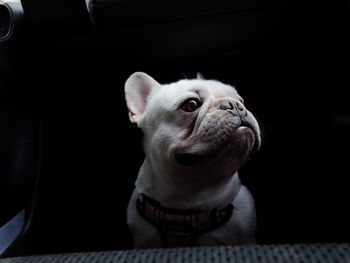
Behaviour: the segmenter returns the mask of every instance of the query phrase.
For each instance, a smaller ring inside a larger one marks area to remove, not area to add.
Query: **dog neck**
[[[192,209],[203,210],[209,210],[229,204],[235,198],[239,191],[241,186],[240,180],[236,171],[233,175],[221,179],[213,183],[207,185],[203,184],[201,180],[193,180],[181,182],[175,182],[168,179],[171,177],[164,174],[158,174],[146,159],[141,167],[135,184],[136,190],[139,194],[144,194],[160,203],[163,206],[171,209],[184,210]]]
[[[157,228],[160,234],[163,245],[163,247],[181,247],[194,246],[201,235],[217,228],[223,225],[231,218],[234,208],[232,202],[224,207],[219,207],[209,211],[188,211],[184,210],[178,211],[165,208],[160,205],[157,201],[153,200],[143,194],[138,196],[136,206],[138,211],[141,216]]]

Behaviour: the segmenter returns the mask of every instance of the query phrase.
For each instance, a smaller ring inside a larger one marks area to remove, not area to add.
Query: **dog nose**
[[[234,108],[234,106],[232,102],[231,101],[223,100],[225,101],[221,101],[219,105],[219,109],[224,110],[233,110]]]
[[[242,112],[245,111],[245,107],[239,102],[236,102],[235,105],[238,111]]]
[[[243,104],[240,102],[235,102],[235,109],[241,117],[246,117],[247,115],[247,111]]]
[[[241,115],[245,115],[246,111],[246,110],[242,103],[241,103],[237,101],[224,100],[219,102],[218,108],[222,110],[231,110],[235,111],[239,114]]]
[[[233,100],[222,100],[218,102],[217,107],[222,110],[230,110],[235,115],[240,116],[240,118],[244,119],[247,115],[248,113],[245,107],[241,102]]]

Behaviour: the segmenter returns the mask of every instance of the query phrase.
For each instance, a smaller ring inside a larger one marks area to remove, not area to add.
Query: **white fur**
[[[241,185],[238,175],[237,170],[246,161],[255,143],[259,148],[260,142],[260,136],[258,124],[252,114],[246,110],[241,102],[241,98],[233,87],[217,81],[200,79],[188,80],[183,80],[167,85],[161,85],[145,73],[137,72],[130,76],[125,85],[126,98],[131,122],[136,123],[144,132],[144,148],[146,159],[141,167],[135,184],[136,188],[130,200],[127,213],[127,221],[133,237],[135,248],[162,247],[158,230],[140,216],[136,209],[136,198],[142,193],[159,202],[165,207],[181,210],[190,209],[210,210],[214,208],[232,203],[234,207],[233,215],[226,224],[208,233],[201,235],[196,245],[228,245],[248,243],[254,243],[255,224],[256,218],[253,198],[247,189]],[[184,167],[175,161],[176,153],[184,153],[204,155],[214,153],[210,160],[191,167]],[[234,105],[238,105],[246,111],[246,121],[250,124],[252,129],[238,129],[240,118],[218,108],[225,102],[229,102]],[[184,112],[181,108],[182,103],[190,98],[199,99],[202,103],[201,107],[194,113]],[[239,145],[242,150],[235,152]]]

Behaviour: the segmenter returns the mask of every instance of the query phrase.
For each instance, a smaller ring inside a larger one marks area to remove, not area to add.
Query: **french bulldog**
[[[145,73],[137,72],[129,77],[125,84],[125,95],[130,121],[138,126],[144,134],[143,143],[145,159],[139,171],[135,184],[135,189],[128,204],[127,221],[133,240],[134,248],[142,248],[217,245],[230,245],[255,243],[256,215],[253,196],[241,183],[237,171],[253,152],[259,149],[261,142],[259,126],[253,114],[246,109],[243,100],[234,87],[215,80],[206,80],[200,75],[195,79],[184,79],[170,84],[162,85]]]

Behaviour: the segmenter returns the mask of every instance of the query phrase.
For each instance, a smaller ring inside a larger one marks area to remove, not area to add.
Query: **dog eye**
[[[191,99],[186,100],[182,105],[181,109],[187,112],[193,112],[198,109],[201,105],[200,101],[196,99],[191,98]]]

